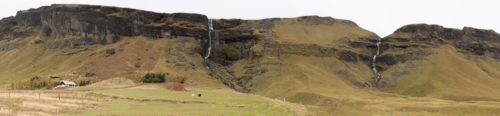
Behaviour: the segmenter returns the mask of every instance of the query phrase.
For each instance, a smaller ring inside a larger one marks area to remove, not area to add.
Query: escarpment
[[[245,92],[251,91],[254,86],[260,84],[252,82],[254,78],[264,77],[273,70],[266,66],[281,66],[288,63],[284,57],[295,56],[301,56],[328,57],[351,63],[360,63],[368,67],[371,62],[371,56],[375,51],[376,48],[374,44],[379,37],[372,33],[359,28],[355,23],[349,21],[327,17],[309,16],[295,18],[279,18],[258,20],[222,19],[214,20],[214,32],[212,33],[211,48],[211,54],[207,61],[213,76],[220,79],[227,85],[240,91]],[[357,80],[353,78],[350,80],[360,86],[372,85],[366,80]],[[264,62],[263,59],[277,59],[270,62]],[[356,30],[362,32],[357,34]],[[314,35],[325,35],[319,37]],[[203,44],[207,46],[208,42]],[[281,75],[272,75],[276,77]]]
[[[221,80],[227,86],[242,92],[247,92],[260,87],[261,82],[255,82],[254,78],[261,78],[282,77],[281,71],[269,67],[282,67],[289,64],[289,58],[297,56],[304,57],[324,58],[341,61],[347,64],[360,64],[364,67],[370,67],[371,57],[376,51],[375,44],[379,38],[376,34],[358,27],[354,22],[330,17],[308,16],[293,18],[277,18],[257,20],[225,19],[213,19],[213,30],[209,32],[207,16],[198,14],[178,13],[158,13],[133,9],[102,6],[86,5],[56,4],[33,9],[19,11],[15,17],[8,17],[0,20],[0,50],[5,51],[20,49],[27,45],[35,45],[57,50],[69,48],[71,52],[64,55],[73,55],[89,50],[88,46],[97,45],[110,45],[118,42],[124,37],[143,36],[149,38],[168,38],[191,37],[197,40],[181,44],[191,44],[199,47],[189,51],[197,51],[200,56],[208,56],[206,61],[211,77]],[[356,72],[346,71],[338,67],[338,71],[332,71],[342,75],[348,81],[360,86],[371,85],[370,79],[353,77]],[[121,48],[116,51],[118,55],[125,48]],[[211,48],[209,57],[207,53],[209,45]],[[133,70],[129,66],[126,70]],[[372,74],[367,78],[374,78]],[[207,41],[210,35],[211,41]],[[88,64],[91,66],[99,64]]]
[[[438,25],[416,24],[404,26],[395,31],[393,34],[383,38],[383,42],[381,46],[381,54],[376,63],[377,69],[384,70],[396,66],[399,64],[403,64],[408,61],[421,61],[426,59],[426,57],[435,54],[437,54],[431,50],[444,46],[453,46],[458,52],[467,55],[484,56],[499,60],[500,39],[500,35],[492,30],[477,29],[469,27],[464,27],[462,30],[458,29],[446,28]],[[395,87],[393,78],[399,77],[394,75],[395,73],[389,73],[389,78],[382,80],[385,86]]]
[[[383,39],[382,50],[384,53],[378,66],[382,68],[410,60],[415,60],[431,53],[424,50],[427,48],[435,48],[444,45],[451,45],[464,52],[476,55],[487,56],[492,58],[499,59],[498,55],[500,52],[498,52],[500,40],[500,35],[492,30],[485,30],[468,27],[464,27],[462,30],[442,27],[437,25],[417,24],[413,25],[407,25],[397,30],[392,34],[384,38]]]
[[[177,13],[170,14],[164,13],[158,13],[133,9],[101,6],[83,5],[75,5],[55,4],[57,5],[45,6],[39,8],[22,11],[17,12],[15,17],[4,18],[1,22],[3,32],[0,36],[3,39],[24,37],[30,34],[35,34],[36,30],[40,30],[41,33],[49,38],[63,39],[57,43],[53,43],[50,48],[61,48],[78,46],[79,45],[106,44],[113,43],[120,40],[120,36],[143,36],[155,38],[169,38],[177,36],[187,36],[191,37],[202,38],[207,36],[205,25],[207,20],[206,16],[197,14]]]
[[[135,76],[141,72],[147,72],[164,65],[171,65],[176,68],[181,67],[178,72],[189,70],[207,75],[227,86],[241,92],[266,92],[279,87],[270,81],[280,81],[279,88],[294,90],[296,85],[309,85],[319,83],[334,87],[338,86],[330,83],[352,85],[359,87],[395,88],[399,85],[397,79],[408,74],[409,67],[419,67],[407,62],[426,60],[430,56],[438,54],[432,50],[445,46],[452,46],[458,53],[475,56],[483,56],[494,59],[500,59],[500,35],[492,30],[484,30],[467,27],[460,29],[445,28],[437,25],[417,24],[402,27],[389,36],[382,38],[371,32],[360,27],[354,22],[330,17],[308,16],[293,18],[275,18],[256,20],[228,19],[210,19],[206,15],[183,13],[158,13],[134,9],[103,6],[58,4],[17,12],[16,16],[0,19],[0,51],[7,56],[27,46],[33,48],[46,48],[63,53],[55,56],[70,56],[87,57],[92,60],[79,60],[76,66],[67,69],[92,72],[94,68],[108,66],[113,63],[120,64],[116,71],[126,70],[119,75]],[[113,54],[106,54],[102,59],[120,57],[132,57],[130,61],[109,60],[95,61],[91,58],[100,59],[99,53],[106,53],[98,51],[101,46],[113,48]],[[149,47],[148,42],[162,39],[154,49]],[[139,38],[148,40],[139,42],[130,40],[120,43],[125,38]],[[39,72],[50,72],[51,67],[40,68]],[[135,46],[135,44],[144,45],[137,48],[127,48],[122,46]],[[135,52],[134,55],[122,54],[126,50]],[[140,57],[143,53],[137,51],[143,51],[151,56]],[[97,75],[103,75],[107,70],[103,69]],[[106,74],[105,78],[116,76],[115,74]],[[42,50],[39,55],[33,58],[43,57]],[[169,67],[155,70],[164,71]],[[209,30],[209,20],[213,29]],[[32,60],[33,64],[37,64],[37,60]],[[84,55],[80,52],[89,52]],[[167,63],[157,62],[161,60]],[[163,54],[157,56],[153,54]],[[121,45],[112,45],[117,43]],[[39,68],[34,66],[30,68]]]

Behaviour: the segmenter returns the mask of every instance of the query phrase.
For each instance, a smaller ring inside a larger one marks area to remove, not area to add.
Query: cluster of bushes
[[[92,82],[89,80],[80,80],[79,84],[77,85],[79,86],[83,86],[90,85]]]
[[[185,78],[181,76],[167,76],[170,74],[166,73],[148,73],[142,77],[141,80],[142,82],[147,83],[155,83],[172,82],[184,84],[186,78]]]
[[[157,73],[147,73],[146,75],[141,78],[141,81],[145,83],[160,83],[165,82],[165,74]]]
[[[11,85],[11,89],[44,89],[42,88],[50,89],[55,86],[59,84],[59,82],[58,81],[54,82],[51,82],[50,79],[46,78],[34,77],[33,78],[15,83],[12,83]]]
[[[51,89],[56,86],[59,85],[60,81],[58,79],[56,80],[52,80],[49,78],[48,77],[44,78],[36,76],[26,80],[20,81],[16,83],[12,83],[10,88],[13,89]],[[90,80],[80,80],[78,84],[78,86],[84,86],[92,84],[92,81]]]

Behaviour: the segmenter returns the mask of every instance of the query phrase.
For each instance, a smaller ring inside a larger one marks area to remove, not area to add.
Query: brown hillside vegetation
[[[396,115],[500,115],[500,35],[494,31],[470,28],[452,29],[436,25],[418,24],[404,26],[387,37],[382,38],[350,21],[328,17],[308,16],[293,18],[277,18],[257,20],[225,19],[213,19],[213,30],[209,30],[209,18],[199,14],[177,13],[169,14],[114,7],[87,5],[53,5],[18,12],[15,17],[10,17],[0,20],[0,82],[2,89],[11,89],[12,83],[25,82],[33,77],[54,78],[73,81],[82,80],[93,80],[94,84],[65,91],[75,95],[90,96],[87,100],[97,105],[101,110],[90,107],[91,103],[77,103],[63,102],[59,104],[81,106],[75,109],[65,109],[56,104],[48,104],[48,109],[32,108],[51,101],[56,94],[44,91],[48,96],[45,101],[34,101],[20,96],[21,101],[9,102],[7,94],[0,95],[0,114],[20,114],[58,115],[51,109],[60,109],[64,114],[73,113],[82,113],[77,115],[254,115],[371,115],[379,116]],[[139,79],[148,73],[166,73],[168,78],[184,77],[186,83],[169,82],[154,84],[141,83]],[[377,51],[377,42],[381,38],[380,53],[374,63],[372,58]],[[383,76],[379,82],[374,81],[376,77],[371,63]],[[171,91],[171,86],[180,85],[187,90],[178,92]],[[92,97],[105,96],[107,102],[99,102]],[[194,97],[195,93],[203,93],[204,97]],[[21,93],[34,91],[27,90],[22,92],[16,91],[16,96]],[[210,55],[206,59],[208,48],[210,47]],[[130,112],[114,112],[116,110]],[[144,110],[152,110],[149,114]],[[169,109],[154,109],[158,107]]]
[[[385,79],[382,80],[386,91],[398,93],[405,95],[416,96],[430,96],[434,97],[461,101],[478,100],[498,100],[498,92],[500,81],[498,75],[498,60],[500,36],[496,32],[489,30],[483,30],[466,27],[462,30],[445,28],[435,25],[417,24],[419,25],[410,25],[403,27],[390,36],[384,38],[387,48],[383,52],[381,57],[386,59],[380,63],[381,68],[389,66],[385,72]]]

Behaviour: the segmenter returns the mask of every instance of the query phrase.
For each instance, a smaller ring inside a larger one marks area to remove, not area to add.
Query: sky
[[[387,36],[400,27],[409,24],[423,23],[432,24],[438,24],[445,27],[461,29],[466,26],[484,29],[493,29],[498,33],[500,29],[500,1],[496,0],[2,0],[0,3],[0,17],[14,16],[17,11],[53,4],[85,4],[114,6],[132,8],[157,12],[166,13],[182,12],[189,13],[197,13],[206,15],[210,18],[228,18],[257,19],[283,17],[295,17],[309,15],[327,16],[340,19],[344,19],[353,21],[363,28],[376,33],[382,37]]]

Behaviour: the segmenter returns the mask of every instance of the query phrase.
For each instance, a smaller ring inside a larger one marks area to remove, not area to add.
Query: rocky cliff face
[[[226,19],[218,19],[214,21],[214,30],[211,34],[213,38],[211,55],[206,62],[209,67],[213,77],[220,79],[226,85],[239,91],[248,92],[253,85],[253,78],[266,73],[269,69],[260,67],[265,64],[256,60],[269,57],[281,59],[282,56],[293,55],[323,57],[330,57],[353,63],[360,62],[370,65],[370,57],[374,51],[373,42],[380,37],[372,33],[359,28],[356,24],[350,21],[326,17],[306,16],[304,17],[283,19],[279,18],[256,20]],[[15,17],[10,17],[0,20],[0,42],[0,50],[5,51],[16,49],[32,42],[36,44],[44,43],[49,48],[77,48],[81,46],[97,44],[108,44],[118,42],[122,36],[143,36],[151,38],[174,38],[181,36],[194,37],[201,41],[199,53],[205,57],[208,44],[208,29],[207,24],[208,20],[206,16],[197,14],[177,13],[172,14],[151,12],[133,9],[102,6],[57,4],[18,12]],[[303,38],[294,38],[298,41],[305,41],[297,43],[288,40],[286,36],[289,32],[276,32],[290,28],[282,26],[297,24],[299,32],[289,34],[304,34]],[[312,38],[315,32],[316,26],[327,26],[319,34],[330,34],[329,29],[348,29],[345,33],[341,30],[331,32],[341,36]],[[239,70],[244,75],[236,75],[233,66],[237,66],[235,62],[246,60],[248,65],[252,65]],[[36,37],[41,38],[28,43],[24,41],[16,41],[28,37]],[[287,61],[272,64],[281,65]],[[359,85],[363,85],[364,81],[358,81]],[[358,34],[355,30],[366,34]],[[309,28],[314,30],[308,32]]]
[[[412,60],[421,60],[427,56],[434,54],[430,49],[437,48],[441,46],[448,45],[455,47],[460,53],[490,57],[498,60],[500,53],[500,35],[492,30],[477,29],[469,27],[465,27],[462,29],[445,28],[438,25],[416,24],[403,26],[394,32],[394,33],[384,38],[383,37],[382,53],[376,63],[377,68],[381,70],[385,70],[393,66]],[[381,83],[395,83],[393,82],[387,81],[391,79],[388,79]]]
[[[40,28],[42,34],[50,38],[63,39],[68,39],[59,43],[54,43],[50,48],[72,47],[80,45],[105,44],[113,43],[119,40],[120,36],[143,36],[155,38],[169,38],[173,36],[186,36],[202,38],[207,36],[206,29],[207,16],[196,14],[176,13],[172,14],[160,13],[124,8],[84,5],[52,5],[18,12],[15,17],[4,18],[0,23],[1,27],[0,31],[4,33],[1,34],[2,39],[21,38],[29,32],[23,31],[16,31],[15,28],[28,27]],[[73,38],[71,40],[67,38]]]
[[[333,58],[352,63],[361,63],[367,66],[371,64],[371,57],[375,51],[375,41],[380,38],[373,33],[360,28],[353,22],[329,17],[309,16],[295,18],[278,18],[258,20],[224,19],[215,19],[213,25],[215,30],[211,33],[212,43],[211,55],[205,62],[210,69],[211,75],[233,89],[247,93],[255,84],[252,80],[256,77],[264,75],[272,69],[261,67],[268,64],[258,60],[269,58],[281,59],[279,62],[270,63],[274,66],[281,66],[287,62],[282,57],[291,55]],[[158,13],[133,9],[102,6],[57,4],[18,12],[15,17],[10,17],[0,20],[0,40],[9,40],[41,35],[42,40],[37,40],[33,43],[42,43],[46,41],[51,41],[44,44],[51,48],[75,48],[86,45],[115,43],[123,36],[145,36],[151,38],[174,38],[178,36],[194,37],[201,41],[199,52],[201,56],[205,57],[208,45],[208,29],[207,24],[208,20],[206,16],[197,14],[175,13],[174,14]],[[26,42],[11,41],[0,45],[0,50],[10,50],[24,46]],[[367,81],[351,78],[350,80],[360,86],[370,85]],[[244,68],[235,71],[234,66],[239,66],[238,62],[246,61]],[[298,34],[299,38],[286,36]],[[290,33],[286,30],[294,28],[294,32]],[[295,25],[298,27],[286,27],[289,25]],[[328,35],[318,37],[314,35]],[[244,74],[235,74],[239,72]]]
[[[407,25],[397,30],[392,34],[384,38],[383,39],[382,52],[385,53],[381,57],[380,63],[377,63],[379,67],[383,69],[388,66],[414,59],[418,59],[423,56],[430,54],[424,50],[426,48],[433,48],[443,45],[451,45],[465,52],[477,55],[492,57],[492,58],[499,59],[500,39],[500,35],[492,30],[485,30],[468,27],[464,27],[462,30],[442,27],[437,25],[417,24],[413,25]]]
[[[211,46],[211,54],[205,62],[208,67],[212,77],[219,79],[226,85],[238,91],[247,92],[260,85],[253,79],[265,77],[281,76],[281,67],[279,71],[280,75],[275,74],[276,69],[268,68],[273,66],[280,67],[286,64],[289,56],[299,56],[321,58],[330,58],[341,61],[347,66],[334,72],[336,76],[341,77],[358,86],[372,86],[375,75],[370,75],[370,79],[365,78],[365,74],[362,78],[352,76],[366,72],[372,67],[373,56],[377,48],[376,44],[380,37],[373,33],[358,27],[354,22],[330,17],[305,16],[296,18],[277,18],[257,20],[225,19],[215,19],[213,24],[214,30],[210,34],[212,39]],[[14,17],[3,18],[0,23],[0,51],[7,51],[22,47],[29,43],[14,40],[34,36],[40,36],[41,40],[34,40],[35,44],[52,41],[46,45],[50,48],[77,48],[78,46],[98,44],[108,44],[120,41],[120,37],[127,36],[144,36],[150,38],[174,38],[178,36],[195,37],[199,43],[197,50],[200,56],[206,56],[207,52],[209,33],[207,25],[208,20],[207,16],[198,14],[176,13],[170,14],[145,11],[133,9],[102,6],[84,5],[53,5],[18,12]],[[444,45],[451,45],[465,53],[500,59],[500,35],[494,31],[477,29],[466,27],[461,30],[446,28],[436,25],[417,24],[405,26],[397,30],[392,34],[382,39],[381,53],[377,58],[375,66],[382,73],[393,66],[413,60],[419,60],[434,53],[427,50]],[[351,69],[347,65],[355,64],[358,69]],[[381,83],[393,83],[383,79]],[[370,67],[365,71],[360,69]]]
[[[212,45],[211,54],[208,60],[206,61],[211,71],[213,76],[223,81],[226,85],[239,91],[246,92],[250,91],[257,84],[252,79],[261,77],[273,71],[265,65],[277,66],[281,66],[287,62],[283,57],[292,56],[307,56],[322,57],[326,58],[330,57],[351,63],[360,63],[368,66],[375,51],[375,43],[379,37],[373,33],[360,29],[355,23],[346,20],[336,19],[329,17],[305,16],[297,18],[278,18],[258,20],[245,20],[235,19],[227,20],[225,19],[215,20],[214,27],[214,31],[212,34]],[[316,38],[307,29],[317,26],[324,26],[329,28],[338,29],[345,27],[347,31],[339,32],[330,29],[320,30],[318,34],[331,34],[342,33],[338,35],[351,34],[343,36],[331,36]],[[360,86],[370,86],[370,82],[358,80],[351,78],[352,82]],[[297,25],[297,27],[287,27],[284,29],[296,28],[299,32],[288,32],[283,30],[285,25]],[[270,64],[259,60],[268,58],[279,59],[279,61]],[[290,41],[287,35],[301,34],[299,38],[295,38]],[[241,66],[238,61],[245,61],[243,68],[239,69],[234,69]],[[362,34],[349,30],[359,30]],[[318,41],[321,39],[328,39],[325,41]],[[208,43],[203,44],[208,45]]]

